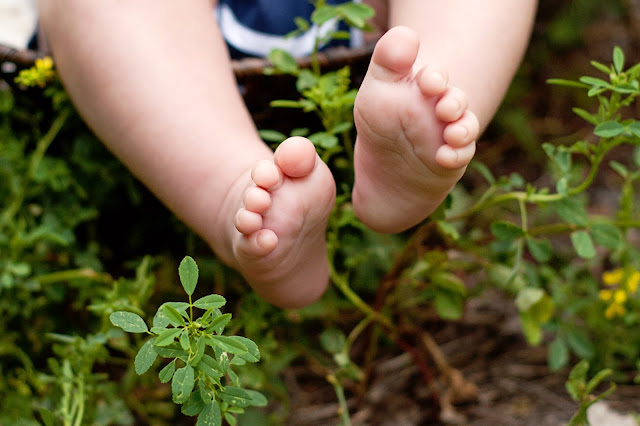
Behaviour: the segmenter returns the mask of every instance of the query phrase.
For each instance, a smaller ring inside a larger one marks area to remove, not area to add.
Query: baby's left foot
[[[467,109],[468,101],[465,93],[460,89],[449,86],[446,73],[426,68],[413,70],[419,47],[419,41],[414,31],[405,27],[396,27],[387,32],[377,44],[368,70],[357,97],[354,109],[354,116],[358,134],[355,149],[355,184],[353,192],[353,206],[356,214],[363,223],[375,231],[388,233],[399,232],[419,223],[433,212],[461,177],[475,152],[475,140],[480,132],[477,117]]]

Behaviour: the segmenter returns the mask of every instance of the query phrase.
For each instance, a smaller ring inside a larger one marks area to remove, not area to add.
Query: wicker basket
[[[306,121],[308,117],[303,118],[294,111],[275,110],[269,106],[269,102],[275,99],[295,99],[300,95],[296,94],[294,80],[289,76],[266,76],[263,72],[264,68],[270,65],[268,60],[261,58],[246,58],[232,61],[233,68],[240,88],[246,104],[259,128],[271,128],[286,132],[294,127],[303,127],[309,125]],[[325,70],[337,69],[347,65],[351,67],[353,86],[358,87],[366,71],[373,49],[373,44],[358,48],[336,47],[320,53],[318,57],[321,67]],[[42,52],[30,50],[19,50],[0,44],[0,84],[15,86],[14,79],[20,70],[31,67],[36,59],[45,56]],[[309,56],[298,60],[300,67],[308,67],[312,64]]]

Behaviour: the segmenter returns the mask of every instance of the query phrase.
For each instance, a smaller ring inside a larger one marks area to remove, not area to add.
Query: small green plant
[[[244,413],[244,408],[251,406],[266,406],[267,400],[261,393],[240,387],[239,378],[231,367],[258,362],[260,358],[259,349],[253,341],[241,336],[226,336],[222,334],[231,319],[231,314],[223,314],[220,310],[227,302],[221,295],[208,295],[193,301],[192,297],[198,281],[198,267],[193,258],[186,256],[179,265],[179,275],[182,286],[190,302],[167,302],[161,305],[153,319],[151,330],[140,316],[132,312],[118,311],[111,314],[110,319],[113,324],[129,333],[146,333],[152,336],[142,345],[135,358],[135,371],[140,375],[148,371],[158,356],[172,360],[159,371],[159,380],[163,383],[171,382],[171,390],[174,403],[182,405],[182,414],[198,417],[197,425],[221,425],[223,417],[231,426],[237,423],[235,415]],[[200,317],[194,317],[194,308],[205,311]]]
[[[598,372],[589,380],[587,376],[590,367],[588,361],[582,360],[571,370],[569,377],[565,385],[567,391],[573,400],[579,404],[578,412],[569,420],[568,426],[588,426],[590,423],[587,416],[589,407],[608,396],[614,391],[616,387],[615,383],[611,383],[609,388],[598,395],[593,395],[593,393],[600,384],[605,380],[611,377],[612,373],[611,369],[605,369]]]

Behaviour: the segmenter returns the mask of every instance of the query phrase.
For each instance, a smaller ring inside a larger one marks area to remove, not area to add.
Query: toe
[[[241,209],[236,213],[235,220],[235,225],[237,230],[242,234],[247,235],[251,234],[260,230],[262,226],[262,216],[258,213],[253,212],[245,209]]]
[[[440,96],[447,90],[448,78],[448,74],[442,70],[430,67],[425,67],[418,72],[416,79],[421,92],[424,96],[431,97]]]
[[[419,42],[416,32],[407,27],[398,26],[391,29],[384,34],[377,43],[373,53],[371,62],[368,73],[379,79],[394,81],[410,73],[416,59],[419,47]]]
[[[459,169],[467,166],[472,159],[475,153],[476,146],[475,141],[460,148],[455,148],[449,145],[442,145],[436,153],[436,162],[441,166],[448,169]]]
[[[250,187],[245,193],[243,199],[244,205],[247,210],[257,213],[261,214],[265,212],[270,208],[271,204],[271,197],[269,193],[262,188],[258,187]]]
[[[460,119],[447,125],[444,130],[443,135],[445,142],[455,148],[459,148],[468,145],[477,139],[479,132],[479,125],[477,117],[471,112],[467,110]]]
[[[278,238],[273,231],[266,229],[261,230],[247,236],[243,236],[235,247],[236,251],[236,255],[246,258],[254,258],[266,256],[274,250],[278,243]]]
[[[449,88],[438,101],[435,108],[436,117],[440,120],[446,122],[452,122],[460,119],[468,108],[468,98],[463,90],[456,88]]]
[[[315,167],[317,159],[316,151],[312,142],[305,138],[301,137],[292,137],[281,143],[276,150],[274,157],[274,162],[286,176],[293,177],[303,177],[309,175]]]
[[[255,165],[251,173],[251,177],[254,183],[258,186],[268,190],[277,188],[281,183],[283,179],[282,173],[273,161],[266,160],[262,160]]]

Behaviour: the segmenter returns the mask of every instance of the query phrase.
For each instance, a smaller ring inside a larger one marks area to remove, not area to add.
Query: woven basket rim
[[[318,54],[318,61],[321,67],[340,65],[345,65],[356,62],[369,59],[373,51],[374,44],[369,44],[357,48],[337,47],[329,49]],[[17,70],[31,67],[36,62],[34,61],[47,55],[43,52],[27,49],[17,49],[0,43],[0,67],[7,63],[14,63]],[[237,77],[242,79],[263,74],[264,68],[270,66],[270,62],[265,58],[259,58],[249,57],[232,61],[232,66]],[[297,60],[299,66],[303,68],[311,66],[311,57],[304,57]]]

